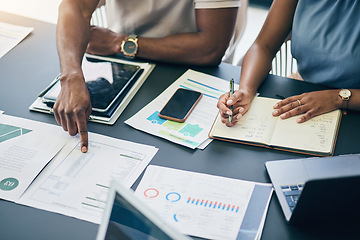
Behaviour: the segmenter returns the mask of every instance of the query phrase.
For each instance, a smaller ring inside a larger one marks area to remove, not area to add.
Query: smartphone
[[[182,88],[179,88],[173,95],[166,104],[160,112],[158,117],[178,122],[184,122],[190,114],[194,108],[201,98],[202,97],[202,93],[195,91]]]

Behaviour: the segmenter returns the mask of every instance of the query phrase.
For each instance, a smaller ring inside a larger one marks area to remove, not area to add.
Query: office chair
[[[280,49],[275,56],[272,62],[272,70],[269,72],[272,74],[285,77],[289,77],[297,79],[301,78],[299,74],[298,76],[297,69],[297,63],[291,53],[291,41],[290,37],[288,37],[283,44]]]
[[[107,18],[106,13],[105,6],[101,5],[103,6],[98,7],[94,12],[91,19],[90,24],[93,25],[106,28],[108,27]]]

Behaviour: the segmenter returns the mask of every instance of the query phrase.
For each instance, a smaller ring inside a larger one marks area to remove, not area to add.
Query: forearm
[[[79,4],[64,0],[59,7],[59,15],[56,33],[57,48],[59,57],[62,76],[82,75],[81,67],[81,63],[89,38],[89,27],[92,10],[90,9],[97,7],[90,4],[90,6],[84,7]]]
[[[272,54],[268,53],[258,45],[259,44],[254,43],[244,57],[241,74],[240,81],[239,89],[242,89],[248,92],[253,96],[256,94],[257,90],[261,84],[268,74],[271,69],[271,63],[273,58]]]
[[[201,33],[188,33],[172,35],[162,38],[157,39],[155,38],[139,38],[139,50],[137,54],[137,57],[159,61],[183,64],[184,63],[192,65],[204,65],[215,66],[219,64],[226,50],[226,46],[207,41],[206,36],[200,32]]]
[[[162,38],[139,38],[139,50],[137,56],[141,58],[174,63],[183,63],[197,65],[218,65],[220,62],[227,48],[233,34],[238,8],[225,8],[223,9],[197,9],[196,13],[197,31],[190,33],[183,33],[172,35]]]
[[[240,88],[248,91],[252,94],[255,94],[258,88],[266,77],[271,69],[272,60],[279,49],[291,31],[293,18],[297,4],[297,0],[289,0],[285,1],[279,0],[275,0],[270,9],[267,18],[256,40],[244,57],[240,81]]]

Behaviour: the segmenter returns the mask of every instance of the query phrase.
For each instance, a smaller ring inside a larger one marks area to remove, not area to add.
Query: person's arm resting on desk
[[[178,63],[196,65],[203,65],[214,66],[219,64],[227,48],[233,34],[238,8],[219,8],[217,9],[195,9],[196,16],[197,32],[185,33],[181,33],[167,36],[160,38],[147,38],[139,36],[138,41],[139,48],[136,56],[140,58],[166,62]],[[128,35],[117,33],[107,29],[93,26],[91,28],[90,41],[86,51],[92,54],[103,55],[109,55],[121,53],[120,48],[122,42]],[[166,22],[166,19],[161,20]]]

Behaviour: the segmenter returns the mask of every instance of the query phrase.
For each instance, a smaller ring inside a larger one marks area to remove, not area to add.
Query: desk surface
[[[270,182],[264,166],[265,161],[273,160],[306,157],[303,155],[220,141],[214,141],[204,150],[192,150],[134,129],[123,123],[159,94],[188,69],[187,66],[158,64],[120,117],[114,126],[109,126],[93,123],[88,124],[89,131],[130,141],[157,146],[159,150],[151,164],[245,180],[263,182]],[[0,21],[34,27],[34,31],[22,42],[0,60],[0,110],[4,110],[6,114],[31,119],[48,123],[57,124],[53,116],[28,111],[28,108],[40,91],[45,88],[59,72],[59,63],[56,50],[55,37],[55,26],[50,24],[5,13],[0,11]],[[0,200],[0,211],[1,239],[94,239],[97,233],[98,225],[57,214],[20,205]],[[286,222],[275,194],[271,201],[263,232],[262,239],[345,239],[357,236],[357,223],[337,224],[336,227],[330,225],[322,226],[296,227],[289,226]],[[360,113],[352,112],[343,117],[335,150],[335,155],[354,153],[359,153],[360,127],[359,129]],[[308,91],[324,89],[323,87],[299,81],[273,76],[269,76],[260,89],[261,95],[271,97],[277,95],[288,96]],[[192,69],[214,75],[226,79],[234,78],[239,80],[240,68],[227,64],[222,63],[219,67],[210,68],[194,67]]]

